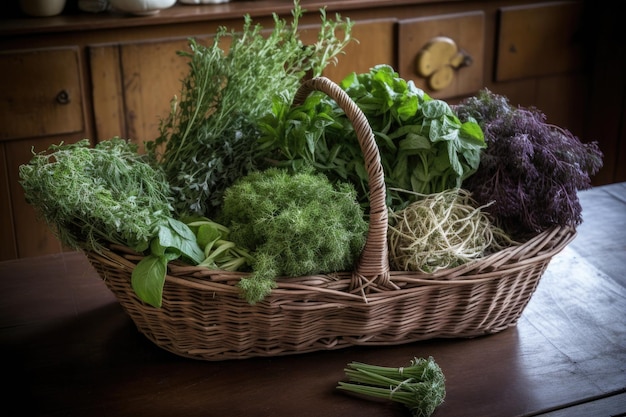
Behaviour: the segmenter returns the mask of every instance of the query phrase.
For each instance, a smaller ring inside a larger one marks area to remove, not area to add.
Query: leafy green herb
[[[410,366],[397,368],[372,365],[356,362],[349,363],[345,372],[349,382],[339,382],[338,389],[361,395],[390,400],[405,405],[411,412],[414,417],[429,417],[439,405],[443,403],[445,396],[445,378],[443,372],[431,356],[427,359],[419,358],[412,360]]]
[[[204,256],[197,244],[193,232],[183,223],[170,216],[170,188],[162,172],[154,168],[146,161],[146,157],[137,153],[137,145],[117,137],[91,147],[87,139],[71,144],[52,145],[47,152],[35,154],[29,163],[20,167],[20,176],[27,200],[54,230],[62,243],[72,248],[101,251],[104,246],[114,243],[130,247],[139,252],[149,251],[148,255],[140,261],[133,271],[131,283],[139,298],[156,307],[160,306],[168,262],[181,256],[194,263],[202,262]]]
[[[204,217],[187,219],[186,224],[195,232],[197,242],[204,251],[204,260],[198,264],[211,269],[216,269],[230,271],[238,271],[248,269],[255,259],[244,249],[238,246],[233,242],[229,240],[230,230],[226,227],[209,219]]]
[[[115,243],[128,246],[140,252],[146,250],[155,233],[155,228],[169,216],[171,207],[168,199],[170,193],[167,181],[160,171],[153,168],[145,161],[145,157],[138,154],[136,145],[119,138],[98,143],[93,149],[87,139],[71,144],[51,145],[47,151],[35,154],[29,163],[21,166],[19,172],[26,199],[55,231],[63,244],[72,248],[83,248],[99,250],[103,244]]]
[[[569,131],[547,123],[545,114],[535,108],[512,107],[506,98],[485,89],[455,106],[460,118],[478,120],[484,131],[488,147],[482,155],[480,169],[464,183],[464,187],[472,192],[473,198],[480,204],[492,203],[486,209],[494,218],[497,224],[516,240],[522,240],[555,225],[579,225],[582,220],[582,211],[576,191],[591,188],[591,177],[602,167],[602,155],[597,142],[583,143]]]
[[[150,246],[150,253],[140,261],[132,271],[131,284],[137,296],[145,302],[159,308],[162,304],[162,296],[167,270],[167,262],[183,257],[195,264],[200,264],[205,256],[196,241],[196,237],[186,224],[173,218],[167,218],[165,222],[158,225],[156,237],[152,239]]]
[[[457,187],[477,169],[480,161],[480,152],[485,146],[482,130],[478,124],[471,120],[461,122],[446,102],[431,98],[411,82],[403,79],[388,65],[377,65],[369,73],[348,75],[340,84],[366,116],[373,130],[380,152],[387,188],[387,205],[394,210],[401,210],[414,199],[397,190],[407,190],[422,194],[430,194]],[[354,184],[359,194],[359,201],[367,208],[368,179],[361,150],[353,128],[345,114],[331,98],[314,92],[300,106],[289,108],[290,104],[277,98],[273,102],[272,113],[265,117],[261,125],[263,132],[259,149],[268,159],[276,161],[277,165],[296,170],[307,164],[329,176],[332,181],[348,180]]]
[[[350,269],[364,246],[367,227],[362,210],[356,201],[356,194],[353,187],[347,183],[332,185],[325,176],[308,172],[289,174],[285,170],[271,168],[265,171],[255,172],[242,178],[226,190],[220,223],[230,227],[232,241],[249,251],[254,258],[252,275],[241,280],[239,284],[244,298],[252,304],[262,300],[275,286],[275,279],[280,276],[300,276],[318,273],[325,273]]]
[[[292,97],[302,79],[307,75],[318,76],[328,64],[336,61],[338,56],[351,39],[352,22],[337,15],[335,21],[328,19],[324,9],[320,10],[322,19],[317,43],[306,46],[299,37],[298,23],[303,11],[295,0],[292,23],[288,23],[274,14],[274,28],[268,35],[260,25],[253,23],[249,15],[245,15],[243,30],[239,32],[230,31],[223,27],[219,28],[211,45],[204,46],[192,39],[188,42],[192,52],[180,51],[180,55],[189,58],[189,72],[183,81],[180,101],[173,100],[170,116],[161,123],[159,138],[146,144],[147,150],[163,167],[175,193],[174,208],[179,215],[198,215],[214,218],[221,204],[224,190],[240,177],[263,166],[263,161],[257,158],[258,120],[270,109],[273,95]],[[229,44],[228,52],[221,48]]]

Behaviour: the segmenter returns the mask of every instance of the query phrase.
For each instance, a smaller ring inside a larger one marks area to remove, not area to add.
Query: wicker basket
[[[162,308],[154,308],[139,300],[131,287],[131,272],[143,256],[115,245],[100,253],[88,252],[87,257],[140,331],[155,344],[180,356],[204,360],[220,360],[283,355],[342,348],[357,345],[395,345],[435,338],[464,338],[496,333],[515,325],[535,290],[551,258],[565,247],[577,234],[573,227],[557,227],[547,230],[520,246],[511,247],[461,266],[431,274],[389,270],[384,176],[377,147],[368,121],[358,107],[341,88],[326,78],[320,77],[305,82],[297,92],[295,102],[300,103],[313,91],[321,91],[333,98],[349,117],[355,129],[365,158],[370,188],[370,220],[366,244],[354,270],[324,275],[279,278],[276,289],[262,302],[251,305],[241,298],[236,284],[246,273],[219,271],[176,263],[170,263],[164,287]]]

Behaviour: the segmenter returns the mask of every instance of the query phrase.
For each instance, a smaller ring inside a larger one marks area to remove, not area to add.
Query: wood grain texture
[[[395,29],[396,19],[376,19],[356,22],[352,32],[352,37],[358,41],[350,43],[338,58],[338,63],[336,66],[332,64],[326,67],[323,75],[338,83],[353,72],[360,73],[365,73],[375,66],[381,64],[388,64],[394,66],[397,61],[395,45]],[[303,40],[307,39],[303,36]]]
[[[37,136],[71,133],[84,130],[82,106],[83,98],[77,46],[51,49],[0,53],[0,67],[2,71],[0,82],[0,140],[20,139]]]
[[[496,81],[503,81],[575,71],[583,65],[583,38],[581,32],[583,17],[583,6],[581,2],[555,2],[543,5],[530,5],[502,7],[500,12],[496,70]]]
[[[27,163],[31,160],[33,151],[38,152],[45,151],[51,144],[57,144],[62,140],[57,135],[33,140],[7,141],[5,146],[9,188],[9,192],[11,196],[11,208],[14,220],[14,232],[17,239],[16,249],[19,257],[26,258],[63,251],[62,246],[51,230],[37,214],[33,206],[27,203],[24,197],[24,191],[19,181],[19,166]]]
[[[160,121],[169,115],[171,100],[180,95],[182,87],[182,81],[189,71],[188,67],[189,59],[179,56],[178,51],[189,51],[187,38],[165,40],[120,45],[120,52],[122,92],[125,109],[124,115],[126,128],[125,137],[132,140],[141,145],[146,141],[154,140],[158,137]]]
[[[0,260],[11,259],[17,258],[17,240],[15,235],[13,213],[10,199],[6,198],[0,198],[0,230],[2,230],[2,238],[0,241]],[[0,161],[5,162],[0,165],[0,196],[9,196],[9,188],[8,169],[6,165],[6,152],[4,143],[0,143]]]
[[[93,45],[88,48],[92,86],[92,95],[96,137],[102,140],[118,136],[126,136],[126,120],[124,116],[124,109],[122,80],[119,45]]]

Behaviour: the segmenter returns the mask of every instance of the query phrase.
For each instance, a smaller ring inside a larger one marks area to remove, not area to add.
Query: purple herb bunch
[[[473,198],[480,204],[494,202],[485,209],[493,216],[497,225],[515,239],[523,239],[554,226],[579,225],[582,221],[582,211],[576,191],[591,188],[591,178],[602,166],[602,155],[597,142],[584,143],[567,130],[547,123],[545,115],[536,108],[512,107],[506,98],[483,88],[476,96],[466,99],[456,106],[455,110],[462,121],[473,117],[479,123],[484,132],[487,147],[482,151],[479,169],[463,183],[463,187],[472,193]]]

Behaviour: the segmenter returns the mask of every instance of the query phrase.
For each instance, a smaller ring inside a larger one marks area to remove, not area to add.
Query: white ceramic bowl
[[[25,14],[32,16],[39,17],[56,16],[62,12],[66,4],[66,0],[20,0],[19,3],[22,10]]]
[[[108,0],[113,10],[116,11],[138,15],[150,15],[158,13],[159,11],[173,6],[177,0]]]

